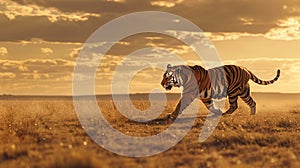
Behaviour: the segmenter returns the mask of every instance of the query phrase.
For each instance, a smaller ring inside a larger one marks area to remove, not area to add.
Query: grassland
[[[0,102],[0,167],[116,167],[240,167],[300,167],[300,96],[295,94],[253,94],[257,103],[257,115],[249,116],[249,109],[242,101],[237,111],[232,116],[223,116],[213,134],[203,144],[197,140],[205,119],[200,117],[196,119],[193,127],[185,138],[175,146],[163,153],[154,156],[142,158],[131,158],[117,155],[102,148],[94,142],[85,132],[78,120],[74,109],[72,99],[67,97],[16,97],[2,96]],[[162,123],[148,125],[129,121],[117,111],[110,98],[107,96],[98,98],[98,104],[108,121],[115,127],[125,134],[143,136],[151,135],[163,131],[169,125]],[[134,105],[141,109],[147,109],[150,105],[143,95],[134,95],[133,100]],[[171,112],[177,103],[178,95],[168,98],[167,106],[164,113]],[[198,113],[202,115],[208,113],[202,104]]]

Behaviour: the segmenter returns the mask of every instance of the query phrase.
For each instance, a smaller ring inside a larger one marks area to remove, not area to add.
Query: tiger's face
[[[181,79],[179,72],[180,74],[180,67],[173,67],[169,64],[168,63],[167,69],[168,70],[164,73],[163,78],[161,82],[161,85],[167,90],[171,90],[173,86],[174,87],[179,87],[183,84],[181,84],[181,80],[180,77]]]

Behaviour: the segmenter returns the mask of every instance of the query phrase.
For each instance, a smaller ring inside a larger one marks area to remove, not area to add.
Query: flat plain
[[[216,128],[210,137],[205,142],[199,142],[198,137],[205,121],[205,117],[197,117],[192,128],[188,133],[177,145],[162,153],[148,157],[138,157],[134,158],[117,155],[102,148],[90,138],[82,127],[74,110],[72,97],[34,96],[0,96],[0,167],[117,167],[214,167],[300,167],[300,94],[260,93],[252,93],[257,103],[257,115],[250,116],[249,108],[239,99],[239,109],[230,116],[222,116]],[[166,129],[172,123],[156,122],[149,124],[132,122],[122,115],[116,108],[110,96],[97,96],[98,106],[110,124],[122,133],[133,136],[147,136],[156,134]],[[144,110],[150,107],[148,96],[144,94],[131,95],[133,104],[139,109]],[[158,117],[161,118],[175,107],[180,95],[168,95],[168,100],[163,113]],[[201,104],[197,115],[202,116],[208,113],[204,106]],[[128,102],[124,102],[124,110],[126,110]]]

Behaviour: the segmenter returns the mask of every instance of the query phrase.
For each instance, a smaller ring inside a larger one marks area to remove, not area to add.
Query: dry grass
[[[300,133],[300,104],[297,100],[287,103],[279,99],[277,103],[269,104],[275,100],[258,97],[258,115],[249,117],[249,109],[242,102],[237,112],[230,116],[222,117],[214,133],[203,144],[198,141],[199,134],[205,120],[204,118],[198,118],[187,136],[177,145],[165,152],[152,157],[140,158],[131,158],[117,155],[107,151],[96,144],[88,137],[78,121],[71,99],[20,99],[0,100],[0,167],[151,167],[273,167],[300,167]],[[121,115],[110,100],[99,100],[99,105],[108,120],[124,134],[139,136],[147,136],[163,131],[169,125],[160,123],[148,125],[131,122]],[[142,100],[134,100],[135,105],[141,109],[149,108],[149,102]],[[177,101],[170,100],[164,112],[170,112],[175,105]],[[200,113],[207,113],[201,105]]]

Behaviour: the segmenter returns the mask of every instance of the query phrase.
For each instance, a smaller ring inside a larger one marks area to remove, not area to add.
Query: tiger
[[[213,116],[229,115],[236,111],[238,107],[237,101],[239,96],[250,108],[250,115],[256,115],[256,103],[253,99],[250,94],[250,87],[248,82],[250,79],[254,82],[261,85],[267,85],[272,84],[279,79],[280,75],[280,69],[278,69],[276,77],[272,80],[268,81],[264,81],[255,76],[252,72],[245,68],[235,65],[226,65],[209,69],[207,70],[201,66],[197,65],[193,66],[181,65],[176,66],[172,66],[168,63],[167,69],[163,75],[163,78],[161,82],[162,87],[170,91],[173,87],[183,87],[182,95],[180,100],[177,105],[175,110],[167,115],[168,118],[175,118],[188,106],[192,103],[194,99],[198,97],[204,104],[209,111],[212,112]],[[213,99],[218,99],[227,98],[228,96],[230,108],[224,113],[219,109],[214,106]]]

